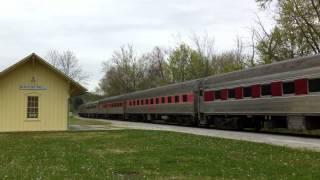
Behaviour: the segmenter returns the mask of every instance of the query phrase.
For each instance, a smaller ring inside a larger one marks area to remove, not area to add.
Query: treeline
[[[252,57],[243,52],[244,46],[240,39],[237,40],[237,46],[232,50],[221,53],[215,53],[214,51],[213,40],[206,36],[200,38],[196,37],[192,38],[193,46],[183,42],[178,44],[173,48],[165,48],[155,47],[150,52],[146,52],[140,55],[137,54],[132,45],[124,46],[114,52],[110,61],[104,62],[104,68],[105,74],[99,85],[101,91],[108,96],[112,96],[155,87],[163,85],[195,79],[217,74],[243,69],[254,65]]]
[[[274,19],[276,23],[274,27],[269,31],[265,28],[262,22],[258,21],[258,27],[255,34],[257,44],[256,48],[259,56],[259,60],[263,63],[270,63],[274,61],[279,61],[296,57],[316,54],[320,53],[320,0],[256,0],[262,11],[272,8]]]
[[[316,0],[256,0],[262,11],[269,10],[274,13],[269,15],[274,17],[275,23],[274,27],[270,30],[266,29],[258,16],[256,25],[250,30],[251,37],[247,39],[243,42],[241,38],[237,38],[235,47],[231,50],[219,53],[214,50],[214,46],[213,39],[208,36],[198,37],[191,38],[192,43],[180,42],[173,48],[167,48],[155,47],[149,52],[145,52],[141,54],[137,54],[132,45],[126,45],[115,51],[110,59],[104,63],[104,75],[99,84],[98,91],[105,96],[112,96],[155,87],[172,83],[181,82],[217,74],[235,71],[255,66],[261,64],[266,64],[292,58],[320,53],[320,1]]]

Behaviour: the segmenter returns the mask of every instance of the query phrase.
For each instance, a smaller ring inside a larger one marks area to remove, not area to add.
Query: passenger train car
[[[171,122],[181,124],[187,124],[207,126],[213,126],[219,128],[233,128],[231,129],[254,128],[259,129],[265,126],[273,128],[306,129],[320,129],[320,55],[311,56],[293,59],[267,65],[263,65],[240,71],[184,82],[127,94],[119,96],[106,98],[100,101],[82,105],[79,111],[79,115],[85,117],[108,118],[121,118],[124,120],[139,120],[147,122],[162,120],[160,121]]]

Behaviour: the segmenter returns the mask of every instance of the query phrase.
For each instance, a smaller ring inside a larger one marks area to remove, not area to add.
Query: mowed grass
[[[26,133],[0,134],[0,179],[269,179],[320,179],[320,153],[316,152],[297,150],[269,145],[191,135],[178,133],[168,132],[133,130],[116,130],[118,131],[90,132],[68,132],[46,133]]]
[[[102,121],[100,121],[92,119],[80,119],[77,117],[72,116],[70,117],[69,118],[69,125],[102,125],[109,126],[112,124],[109,122],[101,120]]]

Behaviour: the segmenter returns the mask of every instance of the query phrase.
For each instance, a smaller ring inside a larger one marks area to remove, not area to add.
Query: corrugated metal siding
[[[69,91],[69,85],[66,81],[51,70],[36,61],[34,66],[31,61],[19,67],[13,71],[0,78],[0,131],[4,132],[7,131],[50,131],[67,130],[67,118]],[[26,116],[27,106],[27,95],[35,95],[39,96],[39,116],[38,120],[27,120]],[[46,90],[20,90],[20,85],[31,84],[32,76],[34,76],[36,80],[35,85],[45,86],[49,89]]]

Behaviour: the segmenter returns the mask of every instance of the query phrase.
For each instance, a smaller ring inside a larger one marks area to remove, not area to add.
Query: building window
[[[27,118],[32,119],[37,119],[39,115],[39,97],[37,96],[28,96],[27,109]]]

